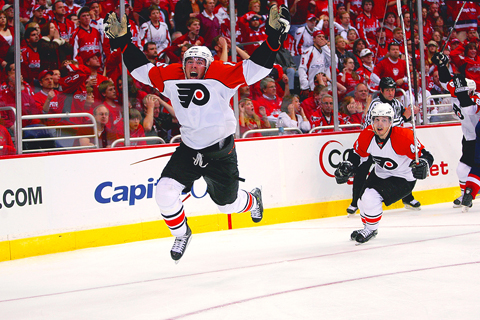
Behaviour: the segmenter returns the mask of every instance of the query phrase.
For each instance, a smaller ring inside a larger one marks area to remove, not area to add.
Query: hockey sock
[[[459,183],[462,195],[464,191],[467,178],[471,169],[471,167],[462,162],[459,162],[457,167],[456,171],[459,181]]]
[[[186,220],[184,209],[182,205],[179,211],[171,215],[167,215],[162,213],[162,217],[163,217],[173,236],[178,237],[185,235],[186,231],[187,231]]]
[[[473,199],[475,199],[478,192],[479,192],[480,188],[480,177],[471,173],[468,176],[466,183],[465,188],[470,188],[472,191],[472,195]]]
[[[247,212],[249,211],[256,206],[256,200],[251,193],[244,190],[243,191],[247,194],[245,206],[244,207],[239,213]]]

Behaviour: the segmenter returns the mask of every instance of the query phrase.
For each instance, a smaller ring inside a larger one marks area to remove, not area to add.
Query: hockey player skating
[[[194,46],[185,52],[182,64],[178,63],[157,67],[150,63],[145,56],[131,41],[131,35],[125,15],[119,23],[115,14],[111,12],[105,19],[105,32],[112,48],[122,50],[124,63],[133,77],[139,81],[155,88],[170,99],[181,127],[182,142],[176,150],[164,169],[157,185],[155,198],[164,219],[172,234],[176,237],[171,252],[172,259],[178,261],[183,255],[191,237],[192,232],[188,225],[180,196],[183,190],[190,190],[193,182],[203,176],[207,184],[207,191],[222,213],[251,212],[251,217],[254,222],[261,222],[263,215],[263,207],[260,189],[256,188],[251,192],[239,189],[239,176],[234,138],[237,121],[229,105],[229,101],[240,85],[246,83],[250,85],[264,78],[271,72],[276,54],[289,30],[290,15],[287,8],[283,6],[279,9],[275,4],[271,9],[266,26],[267,40],[254,52],[250,58],[234,65],[228,62],[214,61],[210,50],[203,46]]]
[[[433,157],[417,140],[419,163],[415,162],[414,136],[412,130],[392,125],[396,114],[388,103],[379,103],[370,110],[371,124],[361,132],[347,161],[341,162],[334,175],[338,184],[346,183],[349,177],[355,174],[356,169],[371,156],[375,164],[374,168],[368,177],[363,188],[358,204],[364,228],[352,232],[351,239],[359,243],[364,243],[377,235],[379,222],[382,217],[382,202],[389,206],[412,192],[417,179],[425,179],[428,174],[429,168],[433,163]]]
[[[443,87],[451,93],[452,99],[453,109],[460,121],[463,133],[462,144],[462,154],[457,167],[457,175],[459,179],[461,194],[453,203],[454,208],[463,207],[463,211],[467,211],[472,206],[472,202],[480,188],[480,137],[480,128],[478,124],[480,119],[480,94],[476,92],[476,85],[475,81],[471,79],[467,79],[462,75],[456,75],[452,78],[448,67],[449,59],[444,53],[437,53],[432,57],[432,61],[437,65],[439,73],[439,79]]]
[[[379,86],[380,90],[379,96],[371,101],[365,120],[364,128],[368,127],[371,123],[371,113],[375,106],[387,103],[393,108],[394,116],[392,126],[400,126],[405,122],[411,120],[411,108],[406,108],[395,98],[396,86],[396,82],[390,77],[385,77],[380,80]],[[351,217],[355,214],[358,208],[358,204],[357,203],[364,184],[373,162],[371,158],[370,158],[357,169],[353,182],[352,199],[351,205],[347,208],[347,212]],[[401,200],[407,209],[420,210],[421,203],[415,199],[411,193]]]

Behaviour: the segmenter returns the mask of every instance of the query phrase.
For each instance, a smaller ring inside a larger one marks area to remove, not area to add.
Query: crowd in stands
[[[446,93],[439,84],[437,71],[431,60],[434,53],[442,49],[450,57],[452,72],[463,72],[480,86],[480,61],[477,30],[480,8],[478,3],[468,1],[451,35],[447,38],[463,1],[422,0],[423,26],[419,26],[415,12],[411,17],[407,5],[402,8],[409,47],[405,53],[404,37],[395,1],[379,0],[334,0],[334,38],[330,39],[328,8],[328,0],[236,0],[236,30],[230,31],[229,0],[125,0],[125,11],[129,19],[133,40],[151,62],[157,65],[181,62],[183,54],[190,46],[203,45],[211,49],[216,60],[231,61],[231,37],[235,34],[237,61],[246,60],[266,37],[264,26],[269,8],[273,3],[288,5],[292,19],[290,33],[277,55],[277,61],[270,75],[253,86],[243,86],[238,89],[240,131],[280,127],[295,127],[305,133],[315,127],[333,124],[333,82],[337,85],[340,124],[362,124],[372,95],[382,77],[392,77],[400,88],[408,90],[406,58],[419,74],[420,60],[418,28],[423,27],[425,52],[427,95]],[[121,52],[112,50],[104,33],[104,17],[111,11],[120,12],[119,0],[20,0],[20,12],[14,12],[13,0],[0,0],[0,151],[0,155],[16,153],[12,140],[16,118],[10,107],[15,108],[15,71],[21,71],[22,111],[24,115],[69,113],[90,113],[96,120],[100,147],[109,147],[114,140],[124,137],[124,121],[128,121],[131,137],[156,136],[167,142],[180,133],[179,126],[168,100],[158,92],[128,77],[128,89],[122,85]],[[91,123],[86,117],[23,120],[22,127]],[[14,15],[20,15],[21,67],[14,65]],[[123,115],[123,89],[128,90],[129,115]],[[85,146],[93,145],[92,137],[77,138],[74,145]],[[32,136],[53,136],[59,131],[45,129]],[[93,128],[80,128],[74,135],[90,135]],[[432,106],[428,110],[433,114],[444,111]],[[332,54],[336,55],[337,66],[331,66]],[[414,23],[414,37],[410,36],[411,19]],[[337,78],[332,80],[332,68],[336,69]],[[335,53],[330,50],[330,42],[335,43]],[[133,141],[132,145],[147,144],[142,141]]]

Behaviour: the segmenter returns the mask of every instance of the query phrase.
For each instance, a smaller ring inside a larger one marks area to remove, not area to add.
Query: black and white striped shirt
[[[404,123],[404,122],[409,120],[404,118],[403,114],[405,110],[404,106],[396,99],[395,98],[391,101],[386,100],[381,93],[379,96],[371,101],[366,115],[365,118],[364,128],[368,127],[371,123],[371,111],[375,105],[382,103],[386,103],[390,104],[393,108],[395,113],[395,117],[393,120],[392,126],[399,126]]]

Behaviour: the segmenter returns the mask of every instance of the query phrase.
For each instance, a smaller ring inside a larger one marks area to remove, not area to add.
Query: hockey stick
[[[444,43],[440,51],[438,52],[443,52],[445,47],[449,40],[453,31],[455,28],[461,14],[466,3],[466,1],[464,1],[462,6],[458,14],[453,26],[452,27],[449,33],[447,38]]]
[[[414,98],[412,92],[411,93],[412,83],[410,73],[410,64],[408,54],[408,50],[407,43],[406,34],[403,15],[401,5],[401,0],[396,0],[397,4],[397,11],[401,21],[403,35],[405,55],[406,57],[407,79],[408,83],[408,90],[409,100],[411,108],[412,126],[414,137],[414,144],[415,160],[418,165],[419,162],[416,131],[415,123],[414,102]],[[412,55],[416,54],[412,51]],[[406,98],[405,101],[406,103]]]

